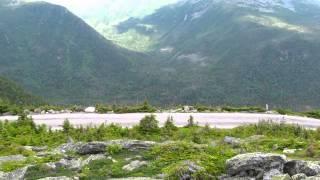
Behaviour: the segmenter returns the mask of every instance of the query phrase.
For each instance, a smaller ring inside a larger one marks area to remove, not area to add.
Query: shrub
[[[173,131],[175,131],[179,129],[174,125],[174,121],[172,116],[171,116],[169,117],[168,117],[165,123],[163,128],[166,134],[167,133],[169,134]]]
[[[171,165],[164,170],[166,175],[167,175],[166,179],[187,179],[185,178],[197,180],[207,179],[209,179],[213,178],[209,175],[208,174],[203,167],[199,166],[193,162],[191,161],[185,161],[181,162]]]
[[[148,134],[155,133],[159,132],[159,128],[158,123],[159,123],[156,119],[155,115],[148,115],[150,116],[146,116],[140,121],[139,125],[139,129],[140,133],[144,134]]]
[[[317,152],[317,146],[313,143],[311,144],[310,144],[306,150],[306,155],[307,157],[311,157],[312,158],[316,156]]]
[[[1,164],[1,166],[0,170],[4,172],[8,172],[13,171],[15,170],[23,167],[26,166],[26,162],[22,161],[7,161],[9,162],[5,162]]]
[[[106,152],[110,155],[112,155],[120,153],[122,150],[123,149],[122,146],[115,144],[113,145],[107,146]]]
[[[5,104],[0,98],[0,114],[1,114],[5,113],[9,111],[9,106],[6,102]]]
[[[106,113],[112,111],[112,107],[104,105],[99,104],[97,105],[96,106],[96,111],[99,113]]]
[[[195,127],[196,125],[194,121],[194,119],[192,115],[191,114],[188,120],[188,124],[185,126],[189,128],[191,127]]]
[[[73,128],[73,127],[67,118],[66,120],[64,120],[63,124],[62,128],[63,126],[63,132],[68,134]]]

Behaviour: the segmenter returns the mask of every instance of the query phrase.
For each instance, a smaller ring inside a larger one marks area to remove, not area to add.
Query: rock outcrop
[[[62,177],[48,177],[40,179],[38,180],[74,180],[77,178],[72,178],[64,176],[60,176]]]
[[[57,148],[56,148],[54,152],[62,154],[64,154],[67,152],[71,151],[81,155],[85,155],[96,154],[105,153],[108,146],[114,145],[118,145],[122,147],[124,149],[130,151],[134,151],[147,150],[154,146],[157,143],[150,141],[129,140],[111,140],[113,141],[97,142],[93,142],[85,143],[81,142],[75,143],[67,143],[62,145]]]
[[[242,142],[240,138],[230,137],[231,136],[226,136],[224,139],[224,143],[231,145],[233,147],[239,147],[242,143]]]
[[[23,180],[25,179],[25,175],[27,171],[30,166],[26,166],[26,167],[19,169],[16,170],[12,172],[6,173],[0,173],[0,180]]]
[[[223,180],[241,179],[246,180],[248,179],[263,180],[320,180],[320,162],[313,161],[291,160],[287,161],[286,156],[282,155],[275,154],[253,153],[244,154],[238,155],[226,161],[227,171],[227,175],[221,176],[220,179]]]
[[[292,176],[296,174],[298,174],[302,173],[306,175],[307,176],[315,176],[319,174],[320,174],[320,167],[319,162],[305,161],[297,160],[294,160],[286,162],[284,170],[285,173],[287,173]]]
[[[0,165],[3,163],[11,161],[25,161],[26,159],[24,156],[20,155],[13,155],[9,156],[4,156],[0,157]]]
[[[263,177],[264,175],[272,170],[277,170],[281,172],[283,172],[284,165],[286,162],[286,157],[282,155],[272,154],[254,153],[250,153],[248,154],[244,154],[238,155],[231,159],[227,160],[227,173],[232,176],[240,176],[244,177],[245,176],[259,178]]]
[[[107,143],[103,142],[88,142],[90,143],[86,143],[79,145],[76,149],[76,153],[80,154],[80,155],[97,154],[103,153],[106,152]]]
[[[195,162],[191,161],[184,161],[176,171],[177,171],[176,174],[179,174],[180,177],[178,178],[181,180],[188,180],[193,179],[194,175],[203,171],[204,171],[204,168],[196,164]]]
[[[82,167],[89,164],[90,162],[98,160],[106,159],[107,157],[103,154],[99,154],[95,155],[90,155],[88,158],[81,162],[81,165]]]
[[[126,165],[122,167],[122,169],[128,171],[132,171],[148,164],[148,162],[144,161],[134,160],[136,161],[133,161]]]

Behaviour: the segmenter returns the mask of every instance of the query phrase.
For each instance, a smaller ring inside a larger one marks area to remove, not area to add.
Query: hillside
[[[153,39],[156,43],[151,49],[153,54],[162,58],[158,63],[158,72],[162,81],[173,80],[164,87],[169,90],[161,92],[166,96],[177,95],[172,99],[177,102],[188,103],[243,104],[270,104],[274,106],[297,107],[301,108],[314,107],[319,107],[320,97],[317,93],[320,89],[318,68],[320,64],[319,58],[320,26],[318,19],[320,15],[320,7],[318,1],[276,1],[272,0],[266,1],[229,1],[209,0],[191,1],[181,1],[177,4],[161,8],[155,13],[142,19],[131,19],[118,25],[118,30],[124,33],[134,30],[145,36]],[[174,91],[177,86],[181,88]]]
[[[63,7],[46,3],[34,3],[0,8],[0,74],[11,79],[33,94],[43,97],[50,102],[61,104],[93,104],[100,103],[117,104],[136,103],[147,99],[153,104],[159,105],[178,104],[247,105],[262,105],[269,104],[271,108],[283,107],[301,110],[320,107],[320,88],[318,67],[320,66],[320,25],[318,20],[320,16],[319,2],[310,0],[301,2],[296,0],[284,1],[251,1],[190,0],[163,7],[152,14],[143,18],[131,18],[115,26],[123,43],[135,46],[135,43],[142,44],[148,50],[143,53],[136,52],[117,46],[115,42],[107,40],[89,25]],[[130,31],[140,34],[130,39],[125,39]]]
[[[0,102],[3,101],[7,101],[13,104],[35,104],[43,102],[40,100],[41,99],[34,96],[33,96],[28,93],[19,86],[17,85],[13,82],[6,79],[2,77],[0,77]]]
[[[146,56],[117,47],[105,39],[82,20],[71,13],[63,7],[46,3],[31,3],[18,6],[7,7],[0,9],[0,55],[0,74],[4,75],[20,84],[32,93],[46,98],[55,103],[85,103],[96,102],[106,100],[111,98],[116,99],[124,95],[118,92],[126,92],[126,89],[130,88],[130,82],[136,75],[131,71],[136,59],[142,59]]]

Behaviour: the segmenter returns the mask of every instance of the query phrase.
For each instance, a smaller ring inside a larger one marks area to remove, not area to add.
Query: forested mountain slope
[[[39,98],[31,95],[24,90],[13,82],[8,80],[8,79],[1,77],[0,78],[0,103],[3,102],[15,104],[19,105],[32,104],[42,103],[43,101]]]
[[[320,76],[319,70],[320,64],[320,25],[319,21],[320,15],[319,1],[299,1],[295,0],[281,1],[270,0],[266,1],[240,1],[201,0],[195,1],[189,0],[180,3],[162,8],[155,13],[142,19],[131,19],[118,25],[119,32],[126,32],[134,29],[144,35],[151,37],[157,44],[153,46],[153,53],[162,58],[159,62],[161,78],[169,78],[175,82],[165,87],[171,90],[179,84],[180,89],[175,98],[178,102],[197,102],[223,104],[270,104],[289,107],[298,107],[319,106],[320,96],[319,97],[320,84],[318,80]],[[175,91],[168,91],[168,95]]]
[[[46,3],[31,3],[17,6],[4,7],[0,9],[0,74],[4,75],[9,78],[19,83],[34,94],[47,98],[52,102],[61,103],[87,103],[101,101],[105,100],[111,97],[116,99],[120,96],[124,96],[118,92],[126,92],[126,88],[130,88],[130,80],[135,78],[131,70],[136,59],[143,59],[145,55],[138,54],[118,47],[105,39],[88,25],[63,7]]]

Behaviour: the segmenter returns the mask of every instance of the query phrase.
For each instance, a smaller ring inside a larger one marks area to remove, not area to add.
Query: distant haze
[[[165,5],[171,4],[176,2],[180,0],[118,0],[92,0],[88,1],[84,0],[85,1],[73,0],[21,0],[25,2],[43,1],[64,6],[77,15],[85,19],[93,19],[91,18],[103,20],[106,22],[112,23],[124,20],[130,17],[142,17],[152,13],[157,9]]]

